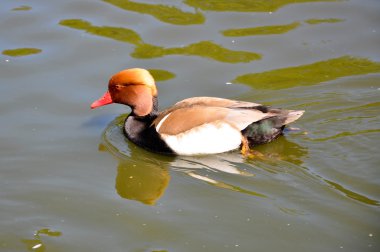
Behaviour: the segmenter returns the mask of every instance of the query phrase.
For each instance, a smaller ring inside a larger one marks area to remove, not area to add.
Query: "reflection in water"
[[[348,56],[343,56],[343,57],[331,59],[325,61],[321,61],[310,64],[293,67],[278,69],[260,73],[252,73],[239,76],[234,80],[234,82],[246,84],[258,89],[281,89],[299,86],[304,86],[313,85],[343,77],[349,76],[360,75],[371,73],[380,73],[380,62],[374,62],[368,59]]]
[[[161,165],[149,162],[140,163],[131,161],[134,159],[131,155],[131,159],[119,159],[116,181],[116,192],[123,198],[140,201],[145,204],[154,205],[156,202],[163,194],[170,181],[170,175],[168,169]]]
[[[293,23],[282,25],[263,26],[257,27],[247,28],[235,29],[231,29],[223,30],[222,33],[225,36],[234,37],[245,36],[264,35],[281,34],[286,33],[299,27],[302,24],[299,22],[293,22]]]
[[[202,0],[185,0],[184,3],[194,7],[199,8],[203,10],[218,11],[227,11],[250,12],[268,12],[275,11],[280,8],[289,4],[303,3],[314,2],[337,2],[341,0],[270,0],[272,1],[264,0],[233,0],[235,1],[227,0],[210,0],[206,1]]]
[[[246,190],[240,187],[236,186],[226,183],[215,180],[205,176],[199,175],[193,172],[188,172],[187,174],[192,177],[200,180],[204,181],[209,184],[217,187],[227,189],[238,192],[247,194],[258,197],[262,197],[266,198],[267,196],[263,194],[255,192],[250,190]]]
[[[50,229],[46,228],[38,230],[34,235],[34,238],[32,239],[23,239],[22,241],[27,247],[29,251],[33,251],[42,252],[46,250],[46,246],[44,245],[42,241],[41,236],[58,237],[62,235],[62,233],[58,231],[51,231]]]
[[[170,164],[173,169],[183,172],[187,175],[191,177],[205,182],[210,185],[220,188],[226,189],[237,192],[257,197],[261,197],[266,198],[267,196],[261,193],[251,190],[244,189],[240,186],[235,185],[214,179],[209,174],[205,175],[201,175],[195,171],[203,172],[206,171],[222,172],[232,174],[249,177],[256,176],[250,172],[245,169],[242,169],[238,166],[243,166],[245,160],[242,157],[239,152],[229,152],[215,155],[195,156],[179,157]]]
[[[260,152],[264,155],[263,159],[266,160],[279,161],[279,160],[288,162],[296,165],[301,166],[305,157],[309,153],[307,148],[297,144],[288,140],[286,136],[276,139],[276,142],[272,142],[267,144],[261,145],[256,147],[256,150]]]
[[[177,55],[198,56],[206,58],[210,58],[222,62],[231,63],[248,62],[261,59],[261,55],[256,53],[243,51],[235,51],[227,49],[221,46],[210,41],[201,41],[185,46],[181,47],[167,48],[146,44],[142,44],[136,47],[135,51],[130,55],[136,58],[145,58],[143,59],[151,58],[162,57],[166,55]]]
[[[245,176],[253,176],[255,175],[245,170],[240,169],[237,164],[243,164],[244,160],[243,156],[238,154],[238,152],[227,152],[225,153],[221,153],[217,155],[190,156],[180,156],[175,159],[170,165],[176,169],[187,172],[192,171],[195,169],[202,169],[212,171],[219,171],[227,173],[240,175]]]
[[[103,1],[111,4],[125,10],[137,12],[143,14],[148,14],[153,16],[159,20],[168,23],[176,25],[184,25],[203,24],[205,21],[205,17],[201,13],[197,12],[195,13],[185,12],[175,7],[161,4],[154,4],[140,3],[131,1],[123,0],[103,0]]]
[[[115,187],[118,194],[123,198],[131,200],[135,200],[148,205],[154,205],[159,198],[163,195],[170,181],[170,175],[168,169],[168,162],[173,159],[173,157],[163,156],[152,154],[154,158],[146,158],[145,150],[139,148],[127,140],[122,131],[124,121],[127,115],[125,114],[118,117],[108,125],[102,136],[102,141],[99,146],[99,150],[104,151],[108,151],[118,159],[119,163],[117,169],[117,173]]]
[[[261,59],[261,55],[256,53],[243,51],[235,51],[227,49],[210,41],[202,41],[181,47],[167,48],[144,43],[140,36],[134,31],[130,29],[120,27],[100,26],[93,26],[90,22],[80,19],[68,19],[59,21],[61,25],[75,29],[83,30],[91,34],[109,38],[119,41],[136,45],[135,51],[131,55],[132,57],[144,59],[162,57],[168,55],[178,55],[197,56],[214,59],[221,62],[232,63],[248,62]]]
[[[38,53],[42,52],[42,50],[37,48],[16,48],[18,49],[13,49],[3,50],[2,53],[4,55],[15,57],[25,56],[34,54],[38,54]]]

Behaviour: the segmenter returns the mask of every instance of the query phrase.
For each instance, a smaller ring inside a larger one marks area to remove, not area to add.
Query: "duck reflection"
[[[136,200],[149,205],[154,205],[158,199],[162,196],[169,183],[170,179],[170,175],[167,168],[148,163],[144,164],[144,167],[140,167],[139,165],[124,161],[120,159],[117,169],[116,186],[116,190],[119,195],[123,198],[132,200]]]
[[[119,162],[117,166],[117,173],[115,181],[115,189],[119,196],[125,199],[138,201],[144,204],[151,205],[155,205],[158,199],[162,197],[169,184],[170,178],[167,162],[163,161],[154,161],[150,159],[146,159],[142,158],[144,150],[139,150],[129,143],[128,144],[131,149],[130,156],[123,156],[114,152],[106,145],[101,143],[99,146],[99,151],[107,151],[114,155],[117,158]]]
[[[154,205],[160,197],[162,197],[170,181],[170,174],[167,166],[174,157],[164,156],[154,154],[148,155],[146,151],[129,142],[124,136],[122,130],[122,126],[127,115],[121,115],[111,122],[103,133],[101,142],[99,146],[99,151],[107,151],[109,152],[118,159],[117,172],[115,183],[116,192],[123,198],[137,201],[149,205]]]

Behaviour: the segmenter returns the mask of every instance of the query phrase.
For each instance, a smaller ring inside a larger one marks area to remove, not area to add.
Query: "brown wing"
[[[206,123],[217,121],[225,118],[228,112],[228,109],[216,107],[193,106],[191,107],[178,108],[167,113],[166,113],[164,117],[158,118],[154,121],[156,128],[157,132],[162,134],[175,135],[186,131]]]
[[[254,103],[250,102],[239,101],[221,98],[213,97],[191,97],[193,98],[188,98],[178,102],[171,107],[161,112],[158,117],[153,123],[157,126],[159,122],[160,121],[168,114],[174,111],[179,109],[188,108],[196,106],[210,107],[231,108],[248,108],[257,106],[261,106],[261,104]]]
[[[237,109],[233,109],[221,107],[210,107],[197,105],[190,107],[180,108],[166,112],[163,116],[158,117],[153,123],[160,134],[175,135],[189,130],[204,124],[225,122],[231,125],[240,131],[247,127],[251,123],[270,117],[275,116],[270,113],[264,113],[258,110]]]

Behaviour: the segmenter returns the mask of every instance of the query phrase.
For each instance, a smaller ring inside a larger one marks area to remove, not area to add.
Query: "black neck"
[[[138,116],[132,112],[126,119],[125,123],[124,132],[128,139],[134,143],[144,148],[155,152],[167,154],[173,154],[173,152],[167,145],[160,137],[157,132],[154,125],[152,125],[153,121],[157,118],[158,114],[158,104],[157,97],[153,97],[153,108],[151,112],[147,115],[143,116]]]

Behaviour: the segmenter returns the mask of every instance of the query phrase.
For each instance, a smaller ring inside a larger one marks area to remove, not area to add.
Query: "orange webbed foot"
[[[257,157],[261,158],[265,156],[261,153],[257,151],[250,149],[249,144],[247,139],[243,137],[242,140],[241,150],[241,154],[245,157],[251,159],[253,159]]]

